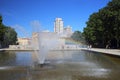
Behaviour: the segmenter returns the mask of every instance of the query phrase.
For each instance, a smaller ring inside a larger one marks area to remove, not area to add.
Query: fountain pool
[[[49,51],[49,53],[46,57],[45,62],[49,64],[45,64],[45,68],[38,67],[37,65],[33,67],[31,66],[34,64],[34,60],[36,60],[37,59],[34,53],[34,51],[10,51],[0,52],[0,79],[3,80],[119,80],[120,76],[119,77],[120,71],[120,58],[106,55],[99,53],[88,52],[79,50],[80,51]]]

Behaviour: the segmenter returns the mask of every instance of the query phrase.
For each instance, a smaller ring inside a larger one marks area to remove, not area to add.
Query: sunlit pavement
[[[88,48],[90,49],[86,48],[81,49],[84,50],[97,52],[100,52],[105,54],[109,54],[113,55],[120,56],[120,50],[118,49],[107,49],[95,48]]]

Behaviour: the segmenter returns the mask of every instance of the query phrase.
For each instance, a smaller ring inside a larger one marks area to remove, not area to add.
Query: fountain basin
[[[15,67],[11,69],[0,69],[0,79],[5,80],[11,80],[15,79],[20,80],[45,80],[82,80],[80,79],[89,80],[96,80],[94,79],[101,80],[119,80],[120,68],[120,59],[117,57],[108,56],[100,53],[89,52],[83,51],[52,51],[48,53],[45,60],[45,64],[42,68],[38,65],[33,65],[35,64],[34,61],[36,60],[35,56],[34,51],[30,52],[20,51],[10,51],[6,52],[0,52],[0,67],[2,67],[2,68],[6,66],[11,67]]]

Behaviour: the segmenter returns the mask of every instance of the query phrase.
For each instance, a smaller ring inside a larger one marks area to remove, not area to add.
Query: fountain
[[[64,38],[61,38],[61,36],[59,34],[48,32],[37,31],[32,34],[32,42],[33,42],[32,46],[34,50],[34,51],[10,51],[0,51],[0,79],[5,80],[14,80],[12,79],[19,80],[83,80],[81,79],[88,80],[115,80],[113,79],[119,80],[120,76],[119,77],[120,71],[120,59],[119,57],[104,55],[100,53],[88,52],[78,49],[84,47],[84,45],[77,45],[80,43],[74,43],[74,41],[68,41],[71,39],[66,40],[67,43],[65,43]],[[33,55],[35,56],[33,60]]]
[[[86,52],[87,51],[78,50],[78,47],[77,48],[77,50],[72,50],[70,49],[76,48],[76,46],[69,46],[69,47],[68,50],[66,49],[68,46],[65,46],[64,44],[64,40],[61,39],[58,34],[54,33],[44,32],[35,32],[37,33],[33,33],[33,35],[32,39],[34,51],[16,51],[0,52],[1,53],[0,56],[0,79],[5,80],[14,80],[12,79],[21,80],[83,80],[81,79],[88,80],[115,80],[113,79],[119,80],[120,66],[120,58],[104,55],[100,53]],[[34,57],[38,59],[35,59],[37,63],[35,63],[33,57],[31,60],[31,56],[35,55],[36,52],[36,57]],[[64,45],[64,49],[65,50],[61,50],[63,45]],[[58,49],[60,50],[55,50]]]
[[[61,49],[60,48],[60,46],[64,45],[64,39],[61,39],[57,33],[47,32],[36,32],[38,33],[33,33],[33,38],[32,39],[35,52],[36,52],[37,60],[36,62],[42,66],[45,64],[45,59],[47,55],[50,51],[51,50]]]

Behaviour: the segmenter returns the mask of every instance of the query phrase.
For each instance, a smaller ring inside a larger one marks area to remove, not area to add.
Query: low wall
[[[61,45],[59,46],[54,48],[53,49],[51,45],[50,50],[77,50],[82,48],[86,48],[86,46],[84,45]],[[34,49],[35,48],[30,45],[9,45],[9,50],[38,50],[38,48]]]
[[[9,45],[9,49],[12,50],[32,50],[32,47],[29,45]]]

